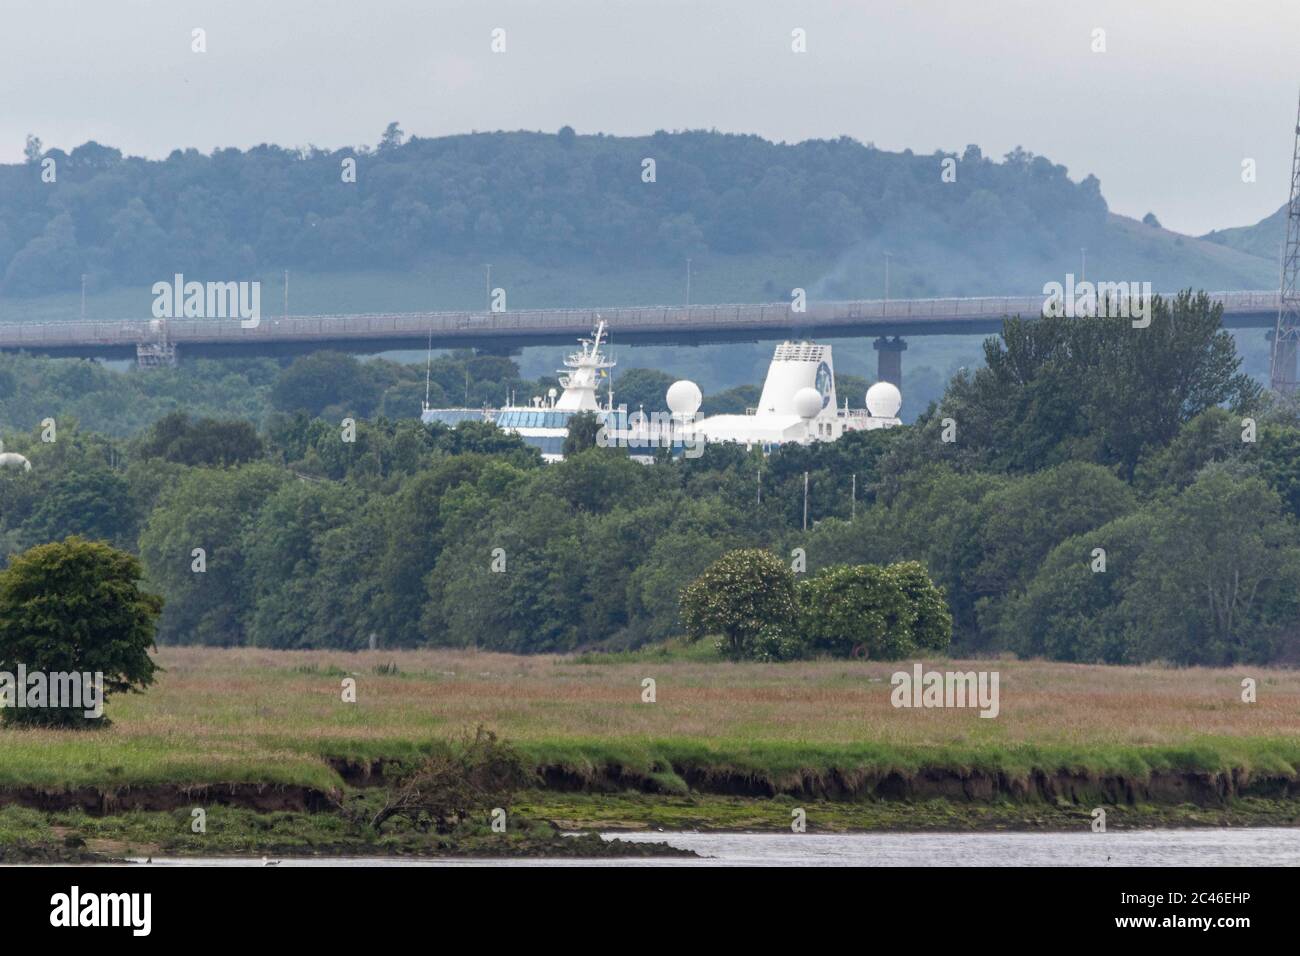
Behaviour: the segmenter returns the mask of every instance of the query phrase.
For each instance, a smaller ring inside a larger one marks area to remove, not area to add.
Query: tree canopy
[[[28,673],[41,672],[53,687],[55,674],[101,675],[103,696],[148,687],[157,669],[148,652],[154,643],[155,622],[163,606],[162,598],[141,589],[142,568],[137,557],[104,544],[72,536],[63,541],[41,545],[14,557],[0,574],[0,671],[14,676],[21,665]],[[7,722],[23,724],[82,726],[99,718],[87,715],[86,709],[48,698],[43,706],[7,706],[0,712]]]

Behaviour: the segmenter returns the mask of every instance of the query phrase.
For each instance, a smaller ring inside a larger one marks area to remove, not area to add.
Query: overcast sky
[[[1113,210],[1138,217],[1152,210],[1166,227],[1192,233],[1257,221],[1286,201],[1300,73],[1298,0],[698,0],[465,0],[1,0],[0,5],[0,162],[19,161],[25,133],[67,150],[91,138],[138,156],[163,157],[176,147],[373,144],[390,119],[420,137],[477,130],[575,128],[581,133],[641,134],[659,129],[715,128],[789,141],[846,135],[892,150],[962,149],[969,142],[998,157],[1017,145],[1066,165],[1075,179],[1095,173]],[[191,53],[191,30],[206,30],[207,53]],[[791,30],[806,30],[807,53],[791,53]],[[492,29],[505,29],[506,53],[490,52]],[[1257,182],[1242,183],[1242,160],[1256,160]],[[1105,53],[1091,52],[1097,28],[1105,30]]]

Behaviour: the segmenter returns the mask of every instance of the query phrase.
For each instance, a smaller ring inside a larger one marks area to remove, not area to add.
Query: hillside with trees
[[[647,297],[661,287],[660,274],[680,277],[687,257],[704,273],[699,293],[742,301],[785,298],[796,284],[823,298],[881,294],[883,252],[895,256],[892,295],[1032,293],[1080,264],[1080,247],[1087,247],[1091,274],[1150,281],[1161,291],[1196,284],[1212,288],[1259,287],[1276,279],[1270,258],[1183,236],[1110,214],[1095,176],[1072,180],[1064,167],[1018,148],[996,161],[972,145],[953,153],[887,152],[849,138],[776,144],[755,136],[691,130],[630,137],[530,132],[483,133],[407,140],[394,122],[375,146],[293,149],[267,144],[250,149],[177,150],[161,161],[128,156],[93,141],[65,151],[28,138],[26,163],[0,166],[0,293],[11,299],[78,290],[84,273],[90,293],[148,285],[179,272],[193,278],[230,280],[277,276],[283,268],[310,274],[409,273],[435,262],[463,263],[480,277],[484,261],[513,262],[514,307],[575,303],[543,301],[603,274],[619,275],[622,301]],[[445,286],[406,308],[461,307]],[[542,275],[559,273],[570,281],[544,282]]]

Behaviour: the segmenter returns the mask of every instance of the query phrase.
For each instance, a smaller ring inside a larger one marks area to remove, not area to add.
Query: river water
[[[567,859],[489,859],[287,858],[276,863],[286,866],[606,866],[982,866],[1300,866],[1300,829],[1271,828],[1119,831],[1108,833],[943,833],[839,834],[654,832],[602,834],[626,840],[660,841],[699,853],[701,858],[571,860]],[[154,866],[263,866],[262,859],[228,858],[153,859]]]

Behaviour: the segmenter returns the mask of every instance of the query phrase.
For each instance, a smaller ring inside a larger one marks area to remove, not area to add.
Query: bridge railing
[[[238,318],[46,322],[0,324],[0,348],[129,347],[165,336],[174,343],[248,343],[254,341],[304,341],[340,339],[417,339],[430,334],[442,338],[499,334],[548,332],[581,335],[590,331],[598,316],[608,321],[615,334],[682,329],[766,328],[846,325],[874,321],[902,324],[1038,314],[1045,298],[1040,296],[835,301],[811,303],[805,313],[795,313],[788,303],[521,310],[497,313],[472,311],[263,317],[255,328],[243,328]],[[1278,292],[1210,292],[1228,312],[1264,313],[1278,308]]]

